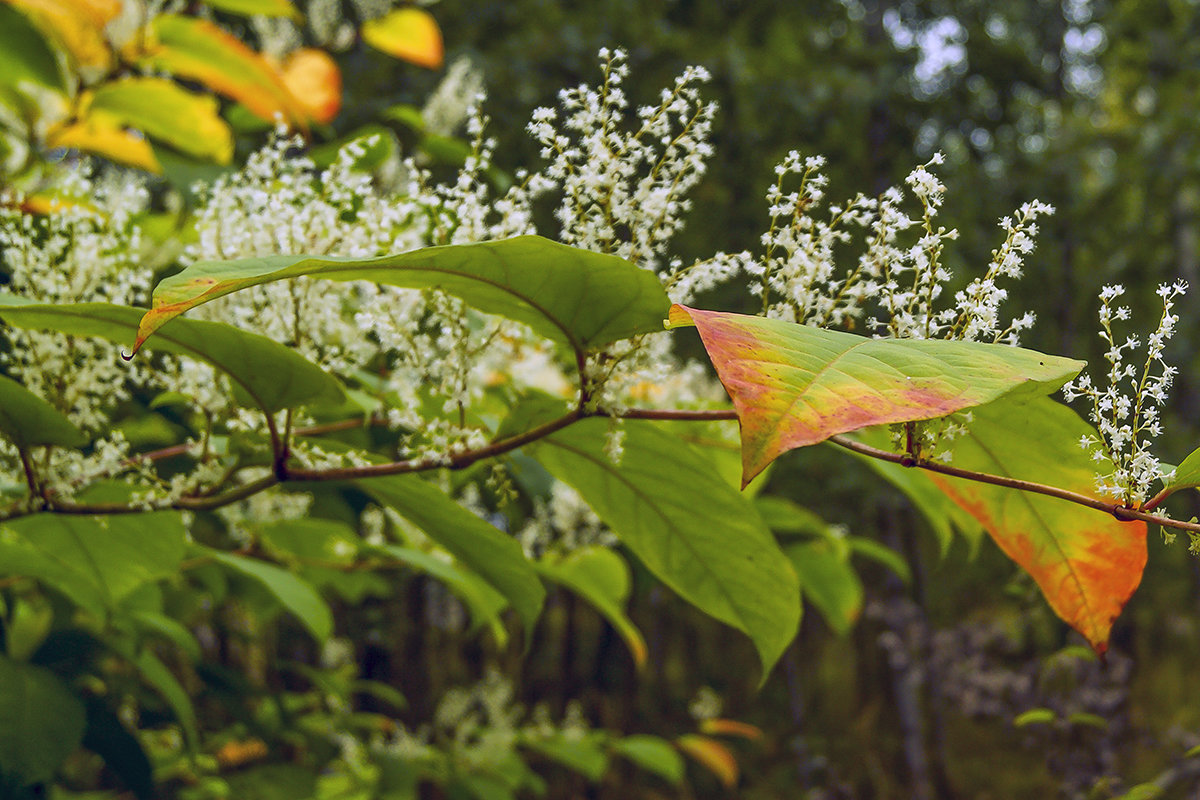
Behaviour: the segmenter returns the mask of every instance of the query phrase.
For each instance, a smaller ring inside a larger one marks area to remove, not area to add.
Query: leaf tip
[[[664,321],[664,328],[669,330],[679,327],[695,326],[695,322],[691,314],[692,309],[680,304],[673,304],[669,310],[668,319]]]

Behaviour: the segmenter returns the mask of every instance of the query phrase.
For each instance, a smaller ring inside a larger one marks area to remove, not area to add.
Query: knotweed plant
[[[1100,337],[1108,348],[1104,356],[1108,364],[1105,386],[1097,385],[1086,372],[1064,387],[1064,395],[1069,401],[1081,398],[1091,405],[1089,415],[1099,434],[1083,436],[1080,446],[1092,452],[1096,461],[1112,464],[1112,471],[1097,475],[1096,489],[1132,508],[1145,502],[1156,482],[1170,476],[1150,450],[1151,440],[1162,432],[1160,409],[1165,405],[1177,368],[1165,362],[1162,355],[1167,342],[1174,334],[1179,318],[1173,311],[1176,299],[1187,291],[1187,283],[1178,281],[1158,286],[1157,293],[1162,302],[1162,313],[1156,330],[1146,338],[1145,359],[1140,368],[1125,359],[1141,347],[1137,335],[1127,335],[1122,341],[1113,329],[1114,322],[1128,321],[1132,314],[1127,306],[1114,306],[1114,302],[1126,292],[1122,285],[1107,285],[1101,290],[1099,314]]]

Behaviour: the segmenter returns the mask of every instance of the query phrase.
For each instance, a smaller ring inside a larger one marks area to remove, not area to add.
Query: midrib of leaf
[[[687,539],[678,535],[675,531],[675,527],[656,502],[651,502],[650,497],[606,462],[589,453],[565,444],[551,437],[544,441],[548,444],[573,453],[583,459],[595,464],[631,490],[633,494],[645,503],[662,521],[671,534],[672,539],[681,543],[697,562],[703,566],[703,572],[712,578],[720,594],[734,614],[742,623],[745,630],[750,631],[749,624],[734,601],[733,596],[719,579],[719,574],[710,569],[705,561]],[[685,509],[686,511],[689,507],[675,505]]]
[[[1096,624],[1096,614],[1091,604],[1090,599],[1070,559],[1053,530],[1033,503],[1031,498],[1026,492],[1014,491],[1015,496],[1027,507],[1047,536],[1058,556],[1067,567],[1068,573],[1077,590],[1088,619],[1093,626]],[[989,447],[972,434],[967,434],[998,469],[998,473],[1007,477],[1015,477],[1012,471],[1007,468]]]
[[[181,301],[189,304],[185,311],[207,302],[243,289],[275,281],[301,277],[328,278],[328,273],[361,272],[391,270],[416,273],[428,273],[454,276],[488,286],[511,296],[525,304],[542,316],[560,331],[574,351],[581,352],[585,349],[563,322],[535,300],[502,284],[473,274],[451,269],[426,267],[386,266],[369,266],[360,261],[356,263],[327,262],[305,272],[298,264],[283,268],[280,272],[286,273],[296,270],[295,274],[278,275],[274,273],[249,279],[249,283],[235,288],[221,291],[209,298],[207,293],[200,295],[197,302]],[[437,286],[425,287],[440,290],[455,295],[453,291]],[[150,310],[152,312],[175,305],[174,302]],[[510,271],[513,265],[506,259],[500,259]],[[182,312],[177,312],[159,325],[163,325]],[[160,336],[159,327],[155,327],[150,332]]]

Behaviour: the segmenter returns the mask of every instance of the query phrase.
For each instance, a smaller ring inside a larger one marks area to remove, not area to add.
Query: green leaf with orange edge
[[[696,734],[686,734],[676,738],[675,744],[681,751],[711,772],[726,788],[731,789],[737,785],[740,770],[736,759],[731,750],[724,744],[707,736]]]
[[[557,560],[544,559],[536,564],[540,574],[545,578],[561,585],[583,598],[609,622],[625,642],[638,668],[644,667],[647,656],[647,648],[643,636],[625,612],[623,606],[630,594],[631,580],[629,567],[617,552],[601,547],[585,547],[574,550]]]
[[[208,21],[169,14],[155,17],[148,29],[144,49],[134,55],[139,66],[197,82],[216,92],[239,102],[262,119],[272,120],[279,114],[287,121],[303,125],[307,117],[284,83],[277,69],[260,54],[253,51],[235,37]]]
[[[1140,582],[1147,557],[1146,523],[1139,521],[1120,522],[1110,515],[1056,498],[928,472],[930,479],[961,507],[977,519],[1003,551],[1032,576],[1055,613],[1083,635],[1098,653],[1104,653],[1113,623]],[[1078,444],[1082,436],[1096,432],[1072,410],[1046,397],[1024,403],[1002,402],[974,410],[967,432],[953,441],[951,465],[958,468],[1041,483],[1104,500],[1095,490],[1094,472],[1111,468],[1105,461],[1097,462]]]
[[[760,317],[699,310],[675,304],[670,311],[669,328],[695,324],[719,377],[732,399],[742,428],[743,484],[750,482],[769,462],[789,450],[818,443],[832,436],[873,425],[935,418],[987,403],[1005,395],[1034,396],[1054,392],[1082,369],[1083,362],[1006,346],[943,340],[875,339]]]
[[[439,289],[457,296],[482,311],[526,323],[538,333],[582,351],[623,338],[659,330],[670,302],[656,276],[615,256],[570,247],[536,236],[524,236],[500,241],[435,247],[375,258],[273,256],[226,261],[199,262],[162,281],[154,290],[153,307],[141,323],[134,351],[164,323],[187,310],[240,289],[284,279],[306,276],[337,280],[364,280],[412,289]]]
[[[229,163],[233,154],[233,135],[227,123],[220,117],[218,103],[213,97],[187,91],[172,81],[155,77],[128,77],[101,85],[89,94],[89,108],[94,112],[104,112],[121,124],[134,128],[151,137],[170,145],[182,153],[223,164]]]
[[[406,7],[393,10],[383,16],[366,22],[362,25],[361,32],[364,41],[375,48],[394,57],[431,69],[438,69],[443,65],[444,47],[441,32],[432,16],[425,10],[413,7]]]
[[[344,391],[336,380],[293,350],[268,338],[222,323],[197,320],[178,320],[155,341],[155,349],[204,361],[228,375],[242,398],[268,412],[315,402],[340,402]],[[15,327],[56,331],[77,336],[93,336],[119,343],[128,341],[136,331],[143,309],[99,303],[75,304],[40,304],[21,297],[0,293],[0,319]]]

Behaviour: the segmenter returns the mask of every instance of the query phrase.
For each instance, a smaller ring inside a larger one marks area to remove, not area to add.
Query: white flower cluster
[[[1173,311],[1175,300],[1187,291],[1187,283],[1179,281],[1158,286],[1163,309],[1157,329],[1147,337],[1145,361],[1141,369],[1125,361],[1127,355],[1140,347],[1137,336],[1130,335],[1119,342],[1113,331],[1113,321],[1127,321],[1132,314],[1127,306],[1114,307],[1112,303],[1126,292],[1123,286],[1105,285],[1100,294],[1100,336],[1108,347],[1105,358],[1109,365],[1106,387],[1097,386],[1086,373],[1064,386],[1063,392],[1069,402],[1081,397],[1091,402],[1090,417],[1097,427],[1099,436],[1085,435],[1079,444],[1092,452],[1094,460],[1111,466],[1112,471],[1097,475],[1097,490],[1134,508],[1146,500],[1155,482],[1165,477],[1159,461],[1150,451],[1150,440],[1162,433],[1159,410],[1165,403],[1178,368],[1164,363],[1162,353],[1166,343],[1173,335],[1179,318]]]
[[[707,141],[717,106],[700,100],[698,85],[710,79],[706,71],[698,67],[687,68],[670,89],[663,89],[659,104],[638,107],[636,127],[626,130],[625,117],[629,103],[622,84],[629,71],[625,52],[602,50],[603,83],[599,89],[584,85],[559,93],[564,117],[551,107],[538,108],[528,129],[543,146],[542,155],[550,161],[543,174],[560,188],[563,200],[555,213],[561,225],[560,237],[563,242],[587,249],[613,253],[655,272],[665,265],[669,242],[682,226],[682,214],[691,207],[686,195],[704,174],[712,148]]]
[[[615,535],[605,527],[593,510],[586,504],[575,490],[561,481],[554,481],[548,500],[535,499],[533,514],[516,536],[530,558],[540,558],[547,553],[564,554],[586,546],[614,547],[617,542]]]
[[[10,278],[5,291],[29,300],[55,304],[94,302],[129,304],[145,302],[152,275],[142,264],[144,246],[139,218],[149,198],[143,182],[118,172],[95,174],[86,162],[63,172],[60,183],[50,188],[54,200],[48,214],[34,215],[22,211],[23,197],[0,195],[0,265]],[[150,378],[145,365],[129,366],[120,357],[120,347],[107,341],[52,332],[7,328],[4,333],[10,345],[0,355],[0,368],[57,408],[83,430],[96,437],[88,452],[53,449],[41,465],[41,479],[65,496],[89,477],[113,475],[123,468],[129,448],[121,432],[110,429],[109,415],[116,405],[129,397],[131,387]],[[0,441],[0,482],[24,484],[14,447]]]
[[[920,219],[912,219],[904,209],[905,192],[894,186],[875,199],[859,195],[842,204],[829,206],[827,220],[814,216],[824,200],[827,182],[821,157],[803,157],[793,150],[776,168],[777,180],[767,193],[771,223],[762,240],[764,254],[756,259],[747,253],[719,256],[730,273],[739,269],[756,279],[750,290],[762,297],[765,315],[819,327],[854,326],[868,308],[876,312],[865,321],[869,333],[898,338],[945,338],[1017,344],[1019,332],[1033,325],[1033,314],[1025,314],[1000,327],[998,311],[1008,292],[997,283],[1002,278],[1020,278],[1023,258],[1033,249],[1037,216],[1054,212],[1051,207],[1036,200],[1022,205],[1015,218],[1005,217],[1000,223],[1008,238],[994,253],[986,274],[955,294],[952,308],[939,308],[938,302],[953,276],[942,260],[946,242],[957,238],[957,231],[934,224],[945,195],[945,187],[930,168],[944,163],[940,153],[906,177],[907,188],[923,207]],[[866,231],[866,247],[852,270],[839,272],[834,258],[838,247],[852,241],[854,227]],[[799,185],[793,192],[784,191],[788,176],[799,176]],[[922,231],[914,242],[906,234],[915,227]]]

